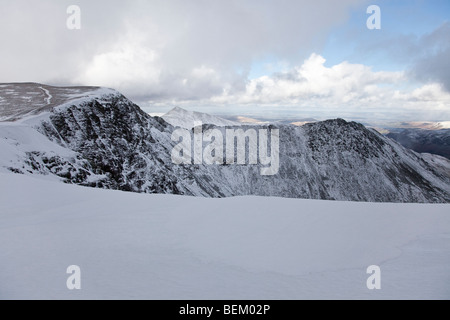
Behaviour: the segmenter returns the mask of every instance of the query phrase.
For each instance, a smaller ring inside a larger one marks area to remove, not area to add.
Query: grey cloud
[[[0,66],[1,72],[0,81],[36,81],[55,82],[62,81],[69,84],[82,67],[88,57],[103,49],[105,45],[114,40],[122,25],[121,15],[126,11],[127,4],[116,5],[120,1],[85,1],[61,0],[57,1],[49,0],[30,1],[22,0],[0,0],[0,38],[2,43],[0,47]],[[66,28],[66,20],[68,16],[66,12],[67,7],[75,3],[82,8],[82,29],[78,31],[71,31]]]
[[[420,42],[423,53],[416,58],[411,69],[411,73],[418,79],[425,81],[436,81],[441,83],[448,92],[450,92],[450,23],[446,22],[432,33],[423,37]]]
[[[35,81],[53,84],[91,84],[108,86],[112,83],[117,84],[119,90],[142,99],[159,100],[193,99],[208,98],[226,90],[233,92],[244,91],[251,62],[268,54],[290,61],[294,64],[299,63],[313,51],[322,45],[330,28],[344,21],[348,16],[349,8],[367,2],[358,0],[328,1],[285,0],[281,1],[257,0],[188,0],[145,1],[141,0],[122,1],[52,0],[26,1],[21,0],[0,0],[0,38],[2,42],[0,49],[0,81]],[[72,4],[80,5],[82,12],[82,29],[78,31],[66,30],[66,8]],[[121,50],[129,45],[141,50],[142,55],[127,57]],[[155,60],[145,58],[146,52],[155,52]],[[126,60],[130,66],[130,71],[119,67]],[[210,73],[195,72],[200,68],[212,69]],[[123,81],[110,81],[112,76],[123,77]],[[105,64],[94,65],[100,61]],[[119,56],[122,60],[115,60]]]

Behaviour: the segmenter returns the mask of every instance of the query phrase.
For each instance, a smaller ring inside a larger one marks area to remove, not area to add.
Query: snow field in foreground
[[[301,299],[316,298],[405,299],[450,298],[450,205],[358,203],[253,197],[215,199],[160,195],[150,195],[86,188],[9,173],[0,173],[0,299],[98,299]],[[366,267],[378,264],[381,268],[381,290],[367,290]],[[68,291],[66,268],[77,264],[81,269],[81,290]]]

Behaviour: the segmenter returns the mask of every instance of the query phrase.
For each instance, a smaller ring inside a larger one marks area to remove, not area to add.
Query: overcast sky
[[[450,121],[450,0],[396,0],[391,1],[327,0],[304,1],[300,0],[166,0],[162,1],[142,0],[129,1],[103,0],[80,1],[50,0],[0,0],[0,82],[38,82],[56,85],[94,85],[112,87],[122,92],[149,112],[165,111],[176,105],[191,109],[230,111],[240,114],[261,110],[265,113],[323,117],[328,118],[340,116],[348,118],[371,117],[382,119],[433,121]],[[381,30],[369,30],[366,25],[368,5],[377,4],[381,10]],[[81,30],[69,30],[66,25],[69,15],[66,11],[71,4],[81,8]]]

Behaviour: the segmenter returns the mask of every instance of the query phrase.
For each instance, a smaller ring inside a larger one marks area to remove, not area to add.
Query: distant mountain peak
[[[200,122],[204,124],[209,124],[214,125],[219,127],[228,126],[234,126],[241,125],[240,123],[225,119],[205,113],[193,111],[189,111],[177,106],[170,110],[169,112],[162,116],[163,119],[175,127],[180,127],[184,128],[189,129],[193,128],[196,122]]]
[[[171,112],[170,110],[169,113],[172,112],[188,112],[187,110],[182,108],[178,106],[175,106],[172,110],[171,108]]]

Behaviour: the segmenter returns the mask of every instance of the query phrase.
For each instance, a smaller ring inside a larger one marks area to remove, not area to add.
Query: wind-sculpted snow
[[[5,161],[0,163],[13,172],[30,174],[35,173],[61,177],[63,181],[87,186],[137,192],[175,194],[210,197],[223,197],[249,195],[318,199],[381,202],[450,202],[450,183],[448,163],[440,161],[438,166],[429,158],[408,150],[373,130],[369,130],[360,124],[339,119],[308,124],[301,127],[289,125],[271,125],[224,127],[204,124],[202,129],[239,129],[246,130],[253,128],[279,129],[279,155],[280,165],[278,173],[272,176],[260,176],[261,164],[251,165],[226,165],[188,164],[176,165],[172,162],[171,153],[176,144],[171,138],[174,127],[159,117],[151,117],[118,92],[109,90],[45,110],[50,112],[20,122],[21,126],[4,122],[1,126],[20,130],[24,127],[34,127],[39,133],[30,129],[50,144],[44,149],[39,144],[27,146],[21,154],[23,160]],[[9,149],[20,148],[22,138],[5,140]],[[58,101],[58,94],[49,90],[53,101]]]

